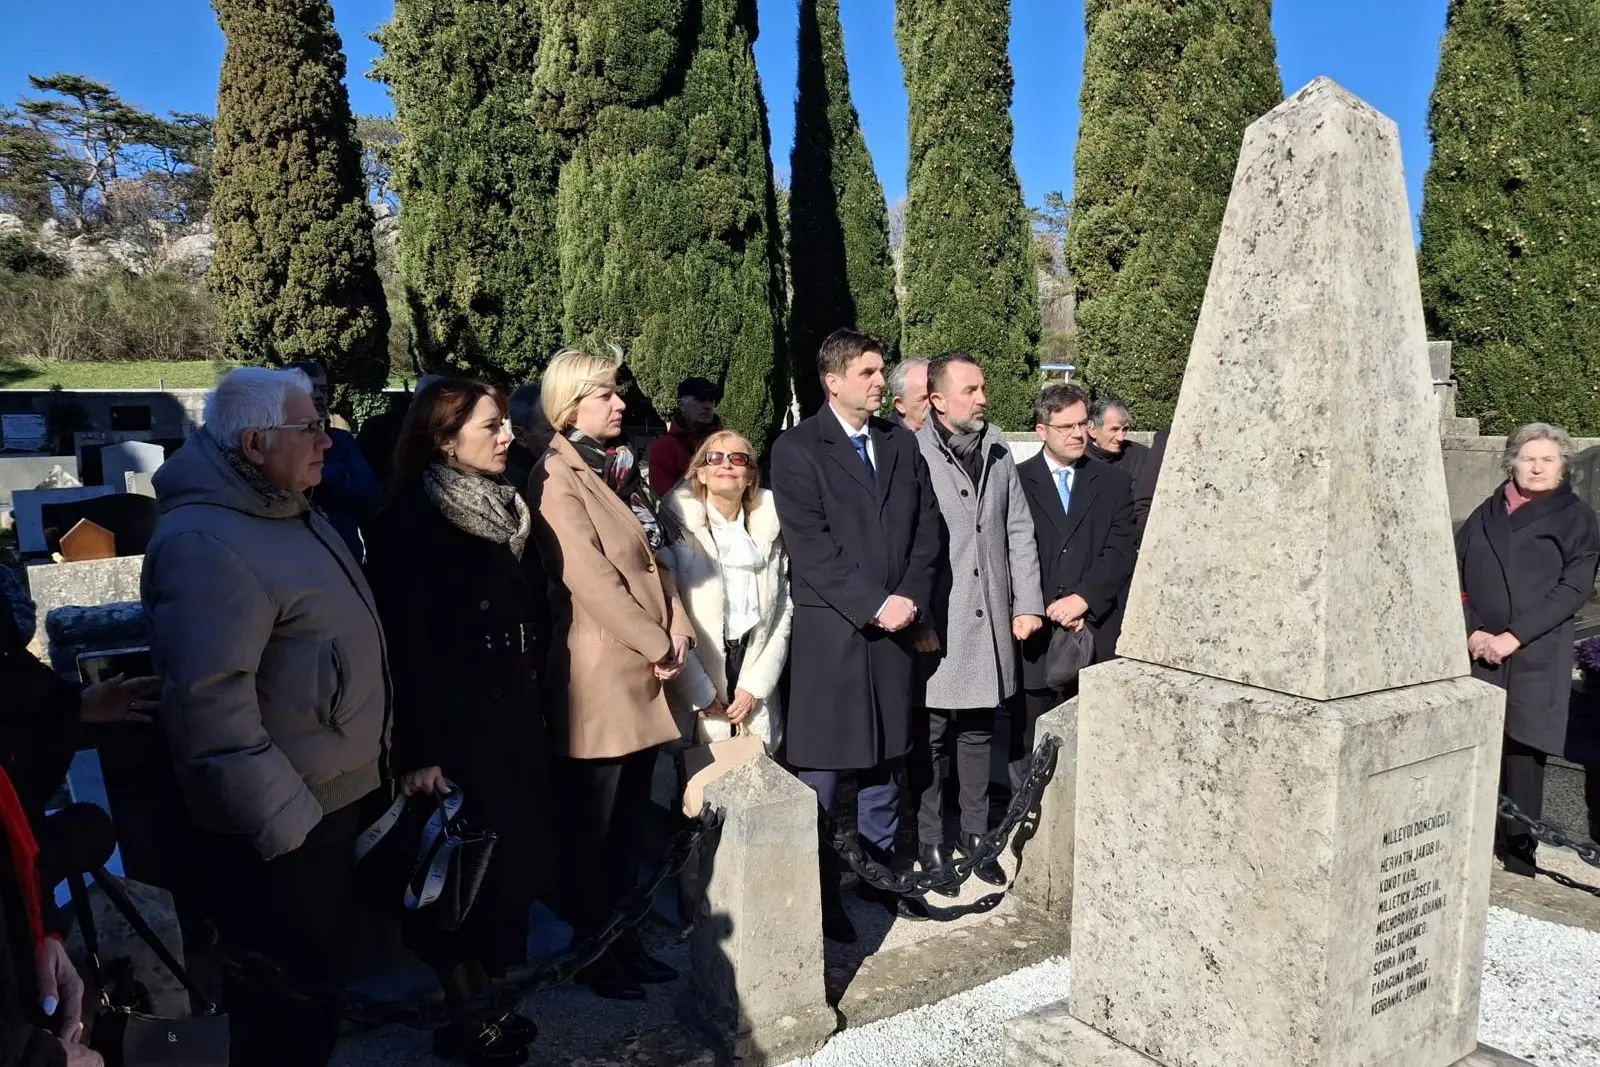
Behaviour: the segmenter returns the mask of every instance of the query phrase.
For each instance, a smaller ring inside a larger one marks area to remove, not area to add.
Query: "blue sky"
[[[77,0],[67,28],[60,8],[33,0],[3,0],[5,32],[0,38],[0,98],[9,101],[27,89],[26,74],[72,71],[109,81],[131,102],[151,110],[212,111],[223,43],[207,0]],[[1395,119],[1401,131],[1413,215],[1419,206],[1421,178],[1429,155],[1425,117],[1448,0],[1277,0],[1273,19],[1285,89],[1291,92],[1323,73]],[[1054,189],[1070,193],[1084,37],[1081,0],[1014,0],[1011,52],[1017,78],[1012,112],[1016,129],[1015,160],[1030,204]],[[841,0],[853,92],[876,165],[890,200],[904,193],[906,156],[905,97],[893,38],[893,0]],[[761,35],[756,48],[774,139],[774,164],[785,174],[792,137],[797,0],[759,0]],[[388,112],[384,88],[363,77],[377,51],[366,35],[392,11],[392,0],[333,0],[350,63],[352,104],[359,113]]]

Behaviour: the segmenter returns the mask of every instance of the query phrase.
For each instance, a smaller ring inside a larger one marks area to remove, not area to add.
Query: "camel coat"
[[[553,439],[530,483],[529,500],[534,510],[533,530],[548,572],[556,639],[552,642],[551,687],[556,699],[550,722],[558,737],[564,733],[566,755],[583,759],[616,758],[679,738],[679,732],[652,666],[670,652],[670,635],[694,641],[694,628],[681,605],[671,570],[656,559],[635,516],[562,436]]]

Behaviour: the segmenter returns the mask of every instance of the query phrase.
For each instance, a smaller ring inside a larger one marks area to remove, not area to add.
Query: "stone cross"
[[[1084,672],[1079,698],[1071,991],[1068,1001],[1012,1024],[1007,1063],[1116,1067],[1429,1067],[1496,1062],[1478,1051],[1476,1032],[1503,717],[1503,693],[1470,678],[1433,392],[1396,126],[1329,80],[1318,79],[1247,129],[1177,407],[1163,472],[1129,597],[1118,659]]]

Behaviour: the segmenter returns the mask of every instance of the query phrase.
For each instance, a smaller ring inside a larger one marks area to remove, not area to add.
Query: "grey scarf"
[[[218,449],[231,470],[252,490],[270,504],[297,503],[303,513],[309,506],[304,494],[274,487],[260,471],[247,460],[238,447],[229,447],[218,444]]]
[[[509,547],[515,557],[521,559],[531,528],[531,513],[526,503],[513,487],[498,479],[462,472],[442,463],[433,463],[423,474],[423,487],[428,498],[452,524],[467,533]]]

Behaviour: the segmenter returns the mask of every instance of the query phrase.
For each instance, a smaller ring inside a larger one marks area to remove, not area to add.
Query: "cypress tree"
[[[218,92],[213,217],[216,250],[208,281],[220,303],[228,357],[277,364],[305,358],[323,361],[337,389],[338,402],[382,389],[387,377],[387,315],[372,238],[373,220],[368,205],[344,78],[346,64],[328,0],[213,0],[226,45]]]
[[[723,418],[763,449],[788,404],[782,312],[784,291],[776,203],[768,154],[769,136],[752,49],[757,30],[755,0],[547,0],[546,37],[540,52],[540,106],[549,128],[563,134],[571,154],[562,167],[556,208],[567,335],[621,343],[635,379],[659,411],[671,410],[679,380],[698,374],[723,384]]]
[[[1245,127],[1282,100],[1270,22],[1271,0],[1196,0],[1180,5],[1161,0],[1086,0],[1087,39],[1066,262],[1077,290],[1076,317],[1081,366],[1090,385],[1125,400],[1136,422],[1148,427],[1167,426],[1176,401]]]
[[[880,337],[889,349],[883,356],[892,363],[898,354],[900,326],[893,264],[888,244],[887,208],[850,95],[838,0],[800,0],[799,71],[791,168],[788,243],[792,293],[789,330],[795,390],[803,413],[810,414],[823,404],[821,382],[812,370],[822,341],[836,328],[850,325]]]
[[[1419,270],[1430,336],[1455,342],[1453,359],[1463,413],[1479,417],[1487,432],[1504,433],[1528,421],[1558,422],[1576,435],[1600,436],[1600,347],[1600,160],[1596,126],[1600,112],[1600,8],[1591,0],[1451,0],[1430,113],[1433,154],[1424,182]]]
[[[896,30],[909,102],[908,188],[903,251],[905,353],[926,358],[954,348],[972,353],[985,367],[990,416],[997,424],[1017,430],[1031,424],[1031,402],[1037,391],[1035,349],[1040,331],[1030,225],[1011,155],[1013,130],[1009,113],[1013,80],[1008,53],[1009,5],[1005,0],[899,0]]]
[[[393,18],[377,35],[385,53],[375,72],[390,87],[402,140],[393,154],[393,181],[405,207],[399,245],[399,267],[423,365],[512,385],[529,380],[561,343],[560,277],[554,227],[557,163],[553,147],[529,109],[539,42],[537,0],[507,0],[492,4],[463,0],[397,0]]]

